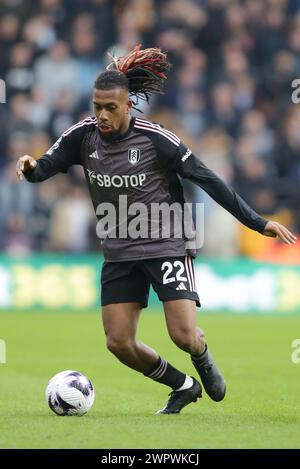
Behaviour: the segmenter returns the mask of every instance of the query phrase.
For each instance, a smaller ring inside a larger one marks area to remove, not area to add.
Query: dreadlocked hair
[[[99,75],[95,81],[94,86],[97,89],[105,90],[109,90],[113,88],[120,87],[129,90],[129,84],[128,80],[124,74],[116,70],[107,70]]]
[[[141,51],[141,44],[139,44],[130,52],[124,56],[118,57],[110,55],[112,61],[107,68],[108,71],[117,71],[128,79],[128,89],[130,96],[137,98],[133,105],[137,105],[139,98],[148,102],[152,94],[163,94],[164,83],[167,78],[166,72],[170,71],[171,65],[167,59],[167,55],[159,48],[148,48]]]

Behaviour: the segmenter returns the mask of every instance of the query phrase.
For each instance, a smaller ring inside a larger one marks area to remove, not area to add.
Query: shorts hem
[[[187,296],[188,295],[184,295],[180,296],[175,297],[177,298],[171,297],[165,297],[163,298],[159,297],[159,299],[161,302],[174,301],[183,299],[187,299],[193,301],[195,301],[197,307],[201,308],[201,304],[199,298]]]
[[[123,299],[125,298],[113,298],[115,299],[107,300],[101,300],[101,306],[106,306],[112,304],[127,303],[136,302],[141,304],[142,308],[147,308],[149,303],[142,300],[133,298],[127,299],[129,298]]]

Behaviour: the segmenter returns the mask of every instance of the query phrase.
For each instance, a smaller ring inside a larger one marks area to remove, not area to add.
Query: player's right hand
[[[17,162],[16,165],[16,173],[19,180],[21,181],[24,179],[23,172],[29,169],[34,169],[37,165],[37,163],[35,159],[28,155],[23,155],[25,156],[20,157]]]

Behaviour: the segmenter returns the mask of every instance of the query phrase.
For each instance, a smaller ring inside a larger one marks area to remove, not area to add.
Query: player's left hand
[[[292,245],[296,243],[297,239],[295,235],[294,235],[285,227],[277,222],[269,221],[268,222],[263,233],[265,236],[272,237],[278,237],[286,244]]]

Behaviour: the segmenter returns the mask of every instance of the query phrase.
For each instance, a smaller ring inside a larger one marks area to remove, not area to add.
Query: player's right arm
[[[41,182],[53,176],[58,173],[65,173],[68,171],[69,167],[75,164],[81,164],[81,144],[87,128],[91,124],[91,119],[87,119],[77,124],[76,124],[62,134],[62,135],[46,153],[40,158],[36,160],[29,155],[25,155],[19,158],[16,165],[16,170],[17,176],[21,181],[24,177],[30,182]]]
[[[22,181],[24,178],[24,173],[30,170],[34,170],[35,169],[37,165],[37,161],[29,155],[25,155],[21,157],[17,160],[16,167],[16,173],[19,180]]]

